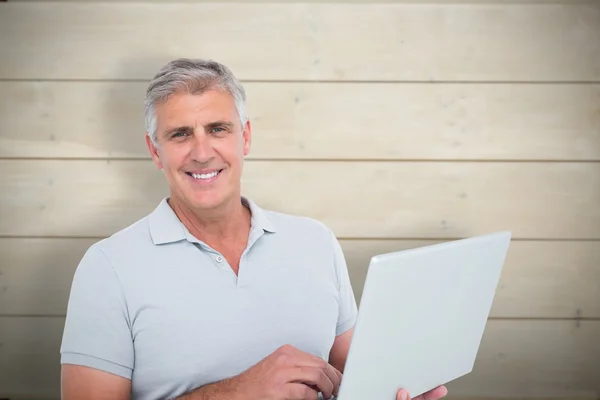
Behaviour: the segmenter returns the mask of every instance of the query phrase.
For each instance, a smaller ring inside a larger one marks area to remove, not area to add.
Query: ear
[[[146,133],[146,143],[149,150],[154,163],[155,163],[158,168],[162,170],[163,166],[158,153],[158,148],[152,142],[148,133]]]
[[[246,156],[249,154],[251,146],[251,126],[250,121],[247,121],[244,127],[243,134],[243,142],[244,156]]]

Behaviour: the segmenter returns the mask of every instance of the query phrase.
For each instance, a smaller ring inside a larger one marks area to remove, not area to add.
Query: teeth
[[[215,177],[218,173],[216,170],[215,172],[208,174],[190,174],[196,179],[209,179]]]

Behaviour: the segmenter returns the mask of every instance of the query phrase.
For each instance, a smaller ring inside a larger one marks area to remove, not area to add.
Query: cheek
[[[172,147],[165,149],[160,154],[160,158],[163,165],[164,170],[169,170],[174,171],[179,169],[185,165],[186,155],[190,152],[187,152],[184,148],[180,147]]]
[[[218,144],[214,146],[214,149],[226,163],[232,166],[238,166],[243,158],[244,148],[243,143],[241,146],[238,140],[232,141],[223,142]]]

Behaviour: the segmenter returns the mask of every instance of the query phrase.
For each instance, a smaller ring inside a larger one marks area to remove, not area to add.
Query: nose
[[[215,153],[213,146],[207,135],[203,133],[195,134],[193,142],[192,140],[191,156],[193,160],[199,163],[206,163],[210,161],[214,157]]]

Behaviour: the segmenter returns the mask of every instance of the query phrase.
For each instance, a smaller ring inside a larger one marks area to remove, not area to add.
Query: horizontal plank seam
[[[473,236],[457,237],[443,237],[439,238],[433,237],[345,237],[339,236],[337,240],[364,241],[419,241],[424,240],[439,241],[458,240]],[[525,242],[600,242],[600,238],[537,238],[513,237],[510,241]],[[1,234],[0,238],[2,238]]]
[[[249,162],[318,162],[338,163],[349,162],[374,163],[525,163],[529,164],[534,163],[600,163],[600,159],[448,159],[430,158],[432,159],[420,158],[418,159],[406,158],[401,159],[395,158],[290,158],[247,157],[244,161]],[[151,161],[151,157],[22,157],[0,156],[0,161],[102,161],[109,161],[146,162]]]
[[[566,5],[570,5],[574,4],[578,5],[595,4],[596,0],[507,0],[503,1],[491,0],[483,1],[477,0],[396,0],[396,1],[384,0],[376,4],[383,6],[392,7],[396,4],[403,5],[408,5],[417,4],[450,6],[467,4],[467,5],[518,6],[526,5],[531,6]],[[258,6],[273,6],[282,7],[290,4],[269,0],[265,1],[255,0],[256,1],[245,2],[245,5]],[[372,5],[372,2],[365,0],[354,1],[334,0],[331,4],[349,6],[347,7],[358,6]],[[51,2],[60,4],[62,6],[66,4],[76,4],[82,8],[86,8],[95,2],[93,1],[54,0]],[[0,0],[0,2],[4,2],[11,3],[11,7],[21,7],[25,4],[40,0]],[[139,3],[139,1],[131,0],[118,2],[112,1],[106,2],[109,4],[129,5]],[[155,2],[146,2],[144,4],[161,7],[169,2],[166,0]],[[220,3],[230,4],[233,3],[239,3],[239,0],[221,0]],[[214,0],[200,0],[197,4],[209,3],[214,2]],[[319,1],[309,1],[304,3],[311,5],[318,5]],[[194,3],[189,1],[183,1],[182,4],[189,4]]]
[[[466,238],[471,236],[459,237],[352,237],[338,236],[337,240],[356,241],[443,241],[458,240]],[[66,239],[89,240],[101,240],[110,236],[84,235],[20,235],[0,234],[0,240],[5,239],[27,239],[31,240],[44,239],[51,239],[62,240]],[[516,242],[600,242],[600,238],[529,238],[515,237],[510,240]]]
[[[493,321],[549,321],[594,322],[600,322],[600,317],[489,317],[488,320]],[[65,318],[67,314],[0,314],[0,318]]]
[[[530,84],[535,85],[593,85],[600,84],[600,80],[358,80],[325,80],[277,79],[239,79],[243,83],[283,83],[296,84],[300,83],[313,84],[346,84],[350,83],[355,84],[452,84],[461,85],[470,84],[474,85],[481,84],[495,84],[499,85],[506,84],[514,85],[518,84],[526,85]],[[0,77],[0,82],[95,82],[118,83],[149,83],[151,78],[144,79],[122,78],[105,79],[83,78],[14,78]]]
[[[380,5],[407,4],[424,4],[445,5],[464,4],[487,5],[541,5],[557,5],[580,4],[595,4],[596,0],[510,0],[500,1],[494,0],[430,0],[384,0],[377,3]],[[370,0],[352,0],[348,1],[342,0],[334,0],[333,4],[349,5],[371,4]],[[269,0],[265,1],[257,0],[244,3],[248,5],[263,5],[276,4],[281,6],[286,4],[275,0]],[[88,4],[93,2],[82,0],[52,0],[53,3],[65,4]],[[20,3],[21,4],[35,2],[40,0],[0,0],[0,2]],[[168,3],[168,0],[153,2],[147,2],[145,3],[160,6]],[[136,0],[118,1],[119,4],[138,4]],[[220,3],[238,3],[240,0],[221,0]],[[198,4],[214,2],[212,0],[199,0]],[[313,3],[311,0],[303,3],[314,4],[318,4],[318,2]],[[110,5],[118,2],[112,1],[107,1]],[[189,1],[183,1],[182,4],[189,4]]]

